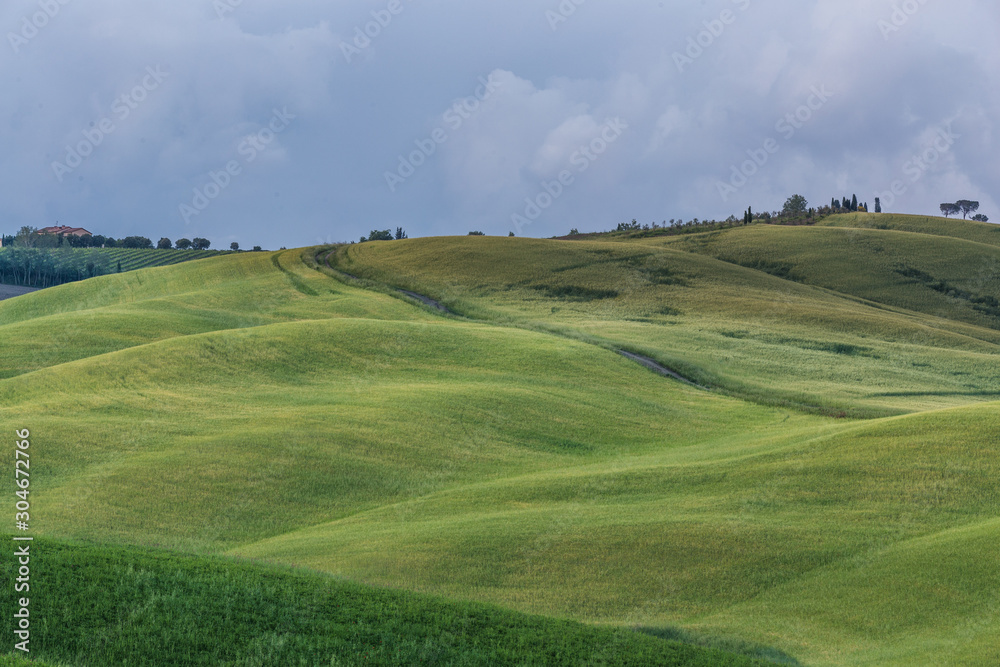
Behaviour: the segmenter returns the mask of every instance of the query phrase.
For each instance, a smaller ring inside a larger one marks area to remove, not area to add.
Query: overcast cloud
[[[292,4],[263,0],[172,0],[168,3],[101,0],[13,0],[0,9],[3,155],[0,230],[12,234],[22,225],[67,224],[114,236],[208,237],[220,248],[234,241],[273,248],[354,239],[372,229],[405,227],[411,236],[462,234],[477,228],[489,234],[543,236],[612,228],[621,220],[721,219],[746,209],[775,210],[795,192],[817,205],[851,193],[872,204],[880,192],[887,211],[934,214],[942,201],[979,199],[984,213],[1000,221],[1000,151],[993,127],[1000,116],[1000,5],[984,0],[809,0],[777,3],[760,0],[655,1],[515,0],[485,4],[444,0],[303,1]]]

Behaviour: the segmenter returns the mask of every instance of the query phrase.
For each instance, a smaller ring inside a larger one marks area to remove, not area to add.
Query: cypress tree
[[[856,194],[852,197],[851,207],[851,211],[856,212],[858,211],[858,202]]]

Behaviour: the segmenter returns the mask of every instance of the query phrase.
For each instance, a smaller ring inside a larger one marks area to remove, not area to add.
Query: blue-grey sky
[[[0,132],[2,136],[0,230],[11,234],[22,225],[66,224],[113,236],[208,237],[217,247],[262,245],[272,249],[354,239],[371,230],[404,227],[411,237],[468,233],[540,236],[613,228],[620,220],[723,219],[744,209],[777,210],[790,194],[801,193],[814,205],[853,193],[872,204],[879,193],[886,211],[935,214],[941,201],[979,199],[984,213],[1000,221],[1000,141],[993,130],[1000,116],[1000,6],[988,0],[811,0],[778,3],[761,0],[510,0],[488,4],[447,0],[300,0],[172,0],[168,3],[101,0],[9,0],[0,11],[4,44],[0,46]]]

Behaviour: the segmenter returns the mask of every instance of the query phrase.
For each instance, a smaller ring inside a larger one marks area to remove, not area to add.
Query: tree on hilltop
[[[177,240],[175,246],[177,249],[184,250],[190,249],[192,245],[192,241],[186,238],[182,238]]]
[[[958,204],[952,203],[943,203],[940,205],[940,209],[943,215],[947,218],[952,215],[956,215],[961,212],[961,208]]]
[[[799,215],[805,213],[808,208],[808,201],[801,195],[796,194],[787,199],[784,205],[782,213],[786,215]]]
[[[969,214],[977,212],[981,204],[977,201],[967,200],[959,200],[956,204],[963,214],[963,218],[967,219]]]
[[[974,216],[973,216],[972,220],[975,221],[984,222],[988,222],[989,220],[988,216],[987,216],[983,214],[978,214]]]
[[[207,250],[211,246],[211,242],[207,239],[199,237],[197,237],[192,240],[192,248],[196,250]]]
[[[164,237],[159,240],[157,244],[157,248],[162,250],[167,249],[171,249],[173,244],[169,238]]]
[[[139,249],[153,249],[153,243],[149,238],[140,236],[130,236],[121,240],[120,247],[124,248]]]

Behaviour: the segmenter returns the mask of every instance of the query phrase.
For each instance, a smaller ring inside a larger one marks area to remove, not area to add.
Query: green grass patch
[[[526,615],[482,604],[453,602],[429,596],[375,588],[306,573],[216,559],[192,558],[151,551],[40,540],[32,544],[32,656],[67,664],[92,665],[568,665],[746,666],[767,664],[762,660],[658,638],[624,629],[590,627],[577,622]],[[8,586],[1,601],[9,637],[14,600]],[[5,559],[3,566],[7,578],[13,578],[13,566]],[[4,658],[9,665],[39,664]]]

